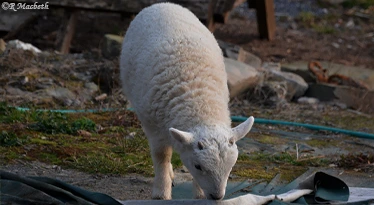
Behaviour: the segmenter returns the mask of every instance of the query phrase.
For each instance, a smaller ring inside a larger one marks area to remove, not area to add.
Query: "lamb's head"
[[[180,155],[182,161],[203,191],[205,195],[208,199],[219,200],[224,197],[228,178],[233,166],[236,162],[238,155],[238,150],[235,142],[245,136],[250,130],[254,122],[254,118],[250,117],[246,121],[234,128],[213,126],[211,127],[199,127],[193,131],[187,132],[171,128],[169,129],[173,142],[173,146]]]

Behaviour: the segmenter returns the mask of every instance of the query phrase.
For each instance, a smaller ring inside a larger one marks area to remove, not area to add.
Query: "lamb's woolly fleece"
[[[121,58],[121,78],[125,94],[131,102],[140,120],[161,129],[166,133],[168,128],[173,127],[181,130],[188,131],[196,125],[203,126],[219,125],[230,128],[231,124],[228,107],[229,95],[227,85],[227,76],[221,51],[212,33],[188,10],[175,4],[161,3],[147,8],[137,15],[131,24],[124,39]]]

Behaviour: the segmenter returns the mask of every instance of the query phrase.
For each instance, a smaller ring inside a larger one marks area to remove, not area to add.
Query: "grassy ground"
[[[27,112],[18,110],[1,103],[0,110],[0,159],[2,165],[19,161],[17,160],[39,161],[67,168],[71,168],[90,173],[116,174],[125,175],[131,173],[137,173],[146,176],[153,176],[153,169],[148,144],[139,122],[133,112],[124,110],[113,112],[68,114],[53,112],[44,112],[33,110]],[[280,172],[284,181],[290,181],[306,171],[310,167],[319,167],[328,166],[332,161],[327,158],[310,158],[298,159],[295,154],[287,152],[268,154],[270,153],[256,152],[249,154],[240,154],[232,173],[237,179],[249,178],[269,181]],[[272,136],[266,133],[256,133],[251,137],[258,142],[273,145],[286,143],[284,139]],[[358,166],[354,155],[342,156],[341,166],[353,168]],[[312,139],[308,141],[308,145],[319,147],[334,146],[336,142]],[[349,122],[354,119],[333,121],[331,116],[322,116],[321,119],[329,119],[331,123],[343,127],[340,123]],[[182,166],[179,156],[174,154],[172,160],[173,167],[177,168]],[[368,122],[359,117],[361,126],[369,126]],[[374,156],[361,155],[360,157],[371,161]]]

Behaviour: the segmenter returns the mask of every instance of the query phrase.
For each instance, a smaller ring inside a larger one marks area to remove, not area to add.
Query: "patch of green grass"
[[[57,155],[58,154],[52,153],[41,152],[38,156],[38,158],[42,161],[54,164],[54,165],[61,164],[62,161],[61,160]]]
[[[296,166],[313,166],[318,167],[326,165],[329,163],[329,159],[317,158],[307,158],[297,159],[296,156],[286,152],[281,152],[283,153],[271,154],[259,154],[255,155],[252,159],[256,160],[262,160],[278,164],[286,165],[285,164]]]
[[[78,119],[71,123],[71,129],[75,132],[79,130],[94,131],[95,131],[96,127],[96,124],[91,120],[87,118],[83,117],[83,118]]]
[[[0,123],[13,123],[18,122],[25,121],[26,116],[24,112],[18,111],[17,109],[10,107],[9,108],[5,102],[0,102]]]
[[[28,142],[28,138],[26,137],[18,137],[15,133],[11,132],[3,131],[0,134],[0,146],[6,147],[9,146],[9,147],[14,146],[20,146],[27,143]]]
[[[305,143],[313,147],[322,148],[328,147],[335,146],[339,143],[338,142],[333,140],[329,140],[323,139],[325,140],[319,139],[313,139],[305,141]]]
[[[134,114],[126,111],[115,113],[89,113],[71,114],[52,112],[42,112],[33,110],[25,111],[21,111],[6,105],[6,103],[0,103],[0,123],[1,127],[4,131],[0,134],[1,150],[0,160],[6,164],[16,159],[37,160],[58,165],[69,168],[74,168],[84,171],[100,173],[116,173],[120,174],[133,173],[137,173],[147,175],[152,175],[153,169],[148,142]],[[172,162],[176,168],[182,165],[178,155],[173,155]],[[91,132],[91,135],[81,136],[74,136],[78,130],[85,130]],[[98,122],[107,131],[103,133],[94,133]],[[17,136],[25,136],[26,132],[29,140],[25,141]],[[121,116],[122,121],[118,121],[118,116]],[[17,129],[18,126],[23,129]]]
[[[81,118],[71,122],[70,121],[67,114],[63,113],[51,112],[42,113],[45,114],[40,116],[36,119],[36,123],[34,123],[29,126],[31,130],[37,131],[49,134],[60,134],[58,133],[67,134],[75,134],[79,130],[94,131],[96,126],[94,122],[91,120],[87,118]]]
[[[254,168],[241,168],[243,169],[234,170],[233,173],[238,176],[241,177],[253,179],[262,179],[268,181],[270,181],[276,174],[278,170],[269,172],[264,169]]]
[[[326,34],[332,34],[336,32],[332,22],[336,20],[337,17],[333,15],[329,15],[317,16],[311,12],[300,12],[298,18],[302,26],[306,28],[311,28],[317,32],[317,33]]]
[[[294,179],[301,174],[306,171],[307,167],[310,166],[316,167],[320,166],[324,166],[330,163],[330,161],[325,159],[314,158],[298,160],[295,158],[297,157],[287,153],[267,154],[259,152],[248,155],[246,154],[240,154],[238,157],[237,163],[234,167],[233,172],[236,176],[257,179],[263,179],[269,181],[273,178],[276,174],[281,173],[281,179],[288,182]]]
[[[43,132],[49,134],[56,134],[60,133],[69,134],[76,134],[77,130],[95,131],[96,125],[93,121],[85,117],[82,117],[73,121],[70,119],[68,114],[55,112],[46,112],[33,110],[25,111],[21,111],[13,107],[9,107],[6,103],[0,101],[0,123],[14,123],[18,122],[27,124],[30,123],[29,128],[36,131]]]
[[[311,12],[300,12],[298,17],[303,25],[303,26],[308,27],[309,27],[314,24],[315,18],[316,18],[314,14]]]
[[[317,33],[326,34],[334,34],[336,31],[334,27],[329,25],[315,24],[313,24],[312,27]]]
[[[173,168],[178,168],[183,166],[183,164],[180,158],[179,154],[178,154],[175,152],[173,152],[172,159],[171,158],[171,163],[173,166]]]
[[[249,158],[248,154],[247,154],[242,153],[238,155],[238,157],[237,161],[246,161],[250,160],[250,156]]]
[[[362,127],[368,129],[364,132],[374,132],[374,126],[373,119],[370,117],[361,116],[353,115],[341,115],[337,116],[328,114],[325,114],[322,119],[324,121],[328,121],[331,125],[330,126],[346,129],[361,131]]]
[[[153,169],[151,159],[149,155],[129,153],[125,155],[120,155],[116,153],[104,151],[99,152],[91,153],[85,156],[78,156],[74,162],[69,163],[69,166],[89,173],[119,174],[134,173],[143,174],[150,177],[153,173]]]
[[[44,145],[49,145],[56,146],[57,144],[56,142],[42,139],[37,138],[33,138],[29,141],[33,144]]]
[[[279,137],[269,136],[271,135],[262,135],[258,136],[253,137],[259,142],[264,144],[268,144],[275,145],[285,142],[285,140]]]
[[[16,149],[20,147],[6,147],[0,146],[0,164],[2,165],[7,163],[16,159],[20,159],[21,157],[18,149]]]

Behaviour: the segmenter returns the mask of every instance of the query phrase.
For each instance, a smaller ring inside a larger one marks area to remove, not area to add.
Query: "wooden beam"
[[[273,0],[256,0],[252,1],[248,1],[248,4],[249,8],[255,8],[256,10],[257,21],[259,34],[260,34],[260,38],[265,38],[269,40],[274,40],[275,36],[276,25],[274,11],[274,4]]]
[[[65,16],[63,22],[56,39],[57,48],[60,48],[60,52],[63,54],[68,54],[69,52],[71,43],[75,32],[76,22],[77,22],[78,10],[73,10],[72,12],[68,11],[65,10]]]

